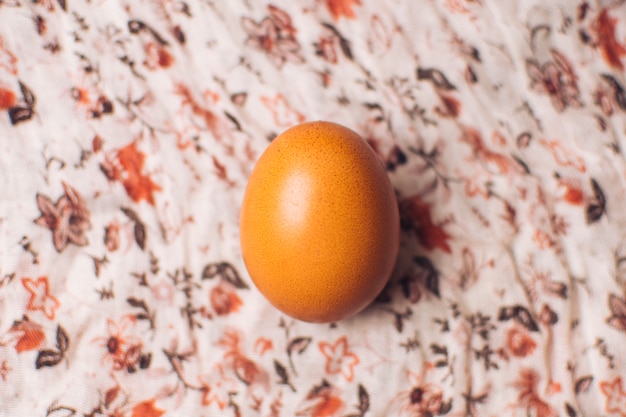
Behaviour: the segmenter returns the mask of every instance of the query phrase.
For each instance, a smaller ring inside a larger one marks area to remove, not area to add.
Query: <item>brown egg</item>
[[[382,164],[368,144],[355,132],[338,124],[320,121],[300,124],[285,131],[272,142],[257,163],[248,182],[240,212],[240,238],[243,257],[250,276],[261,293],[277,308],[292,317],[309,322],[334,322],[355,314],[372,302],[387,282],[393,270],[399,246],[399,217],[396,197]]]

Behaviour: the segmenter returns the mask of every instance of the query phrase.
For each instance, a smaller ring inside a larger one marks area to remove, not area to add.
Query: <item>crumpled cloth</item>
[[[626,416],[626,213],[622,206],[625,197],[626,81],[626,5],[624,1],[364,0],[247,1],[175,0],[5,0],[0,7],[0,416],[308,416],[312,417],[359,416]],[[257,292],[243,264],[238,239],[238,212],[247,179],[258,157],[278,133],[306,120],[330,120],[359,132],[379,155],[397,192],[403,231],[396,269],[387,287],[370,307],[352,318],[326,325],[297,322],[276,310]]]

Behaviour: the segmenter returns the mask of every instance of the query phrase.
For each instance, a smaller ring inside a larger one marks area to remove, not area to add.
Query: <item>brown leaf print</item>
[[[53,245],[58,252],[62,252],[69,243],[79,246],[85,246],[88,242],[85,232],[91,228],[91,224],[89,219],[90,213],[83,199],[74,188],[64,182],[63,185],[65,192],[55,203],[48,197],[38,193],[36,197],[37,204],[42,215],[35,220],[35,224],[49,228],[53,235]]]
[[[228,178],[228,172],[226,166],[222,163],[220,161],[216,156],[212,155],[212,162],[215,169],[215,173],[219,179],[225,182],[229,187],[233,187],[236,183],[234,181]]]
[[[536,322],[527,308],[523,306],[518,304],[519,305],[508,306],[504,306],[500,308],[498,316],[498,321],[505,321],[513,319],[530,331],[539,331],[539,328]]]
[[[461,102],[457,99],[449,95],[440,94],[440,98],[443,105],[435,107],[435,112],[443,117],[449,117],[454,118],[458,117],[461,111]]]
[[[614,294],[610,294],[609,299],[609,308],[611,312],[611,317],[607,320],[609,325],[614,328],[621,331],[626,332],[626,301],[618,296]]]
[[[590,388],[594,378],[592,375],[587,375],[587,376],[577,379],[575,385],[575,392],[578,394],[585,392]]]
[[[444,91],[456,90],[456,88],[446,77],[441,70],[434,68],[426,68],[418,67],[416,71],[416,75],[418,80],[430,80],[436,88],[440,89]]]
[[[606,198],[605,193],[602,188],[596,180],[592,178],[591,181],[592,188],[594,192],[594,198],[589,204],[586,211],[587,219],[587,223],[590,224],[599,221],[606,212]]]
[[[608,63],[610,67],[620,70],[624,70],[624,65],[621,60],[623,56],[626,56],[626,47],[617,40],[616,35],[616,27],[618,22],[617,18],[613,17],[609,14],[607,9],[602,9],[595,21],[593,22],[592,29],[596,34],[598,47],[604,60]]]
[[[348,19],[354,19],[356,16],[353,7],[356,5],[361,5],[361,0],[325,0],[325,4],[332,16],[335,21],[339,20],[342,16]]]
[[[35,108],[36,99],[34,93],[30,89],[30,88],[20,81],[19,84],[22,100],[17,103],[8,109],[9,118],[13,126],[25,121],[31,120],[35,112],[34,108]]]
[[[340,50],[346,58],[352,60],[353,56],[350,41],[343,36],[335,26],[329,23],[321,23],[325,30],[324,34],[320,36],[318,42],[313,44],[315,48],[315,53],[331,64],[337,64],[338,62],[339,55],[337,51]]]

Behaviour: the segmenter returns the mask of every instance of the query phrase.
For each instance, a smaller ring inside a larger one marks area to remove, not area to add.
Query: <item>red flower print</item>
[[[407,224],[415,233],[420,242],[426,249],[430,251],[438,248],[447,253],[451,253],[451,249],[448,243],[450,236],[441,226],[434,223],[432,217],[432,210],[431,206],[421,200],[420,196],[416,195],[402,201],[400,206],[403,219],[403,223]]]
[[[15,346],[15,350],[19,353],[26,351],[36,350],[40,346],[44,339],[45,335],[42,329],[42,326],[29,320],[22,320],[16,322],[11,326],[10,333],[17,337]]]
[[[421,376],[412,372],[408,372],[408,377],[411,387],[407,390],[400,392],[396,398],[402,402],[402,406],[400,410],[400,416],[407,415],[411,417],[430,417],[447,413],[450,410],[451,402],[444,402],[442,389],[437,385],[430,383],[423,383]]]
[[[133,201],[138,202],[144,200],[153,205],[155,204],[154,193],[161,190],[161,187],[155,183],[149,175],[143,173],[146,155],[137,148],[137,144],[133,141],[132,143],[118,150],[116,155],[120,168],[112,167],[107,171],[112,178],[121,181],[128,195]]]
[[[540,65],[536,60],[528,60],[526,64],[527,72],[531,80],[531,89],[541,93],[549,95],[554,108],[561,113],[567,106],[577,107],[581,107],[582,103],[579,96],[579,89],[577,83],[577,77],[574,72],[573,68],[565,56],[556,50],[552,48],[551,53],[553,60]]]
[[[155,398],[150,400],[141,402],[134,406],[132,412],[132,417],[159,417],[166,413],[165,411],[156,407],[155,402]]]
[[[258,49],[263,50],[278,68],[282,67],[286,62],[300,63],[304,62],[304,58],[299,54],[301,48],[295,37],[296,30],[292,25],[290,16],[282,10],[274,6],[268,6],[269,16],[264,18],[261,22],[257,23],[246,17],[242,17],[242,25],[244,30],[249,34],[245,44]]]
[[[55,316],[55,311],[60,305],[59,301],[49,293],[49,284],[48,277],[42,276],[37,279],[36,281],[28,277],[22,278],[21,282],[25,289],[29,292],[30,296],[27,307],[27,310],[34,311],[41,311],[48,319],[53,320]]]
[[[609,413],[618,413],[622,417],[626,417],[626,391],[624,391],[621,377],[617,377],[612,381],[601,381],[599,384],[600,390],[606,398],[605,411]]]
[[[299,417],[335,417],[340,416],[344,408],[344,404],[338,391],[338,389],[329,384],[326,380],[323,380],[320,385],[314,386],[307,395],[304,401],[298,408],[295,415]]]
[[[53,243],[55,248],[58,252],[62,252],[70,242],[78,246],[85,246],[88,242],[84,233],[92,227],[89,220],[90,213],[83,199],[74,188],[73,188],[63,181],[64,193],[54,204],[49,197],[38,193],[36,199],[41,216],[35,220],[36,224],[50,229],[53,235]]]
[[[624,45],[620,44],[616,37],[616,27],[619,19],[610,16],[607,9],[602,9],[597,18],[592,25],[592,29],[596,35],[598,47],[604,59],[613,69],[624,70],[624,65],[621,60],[622,56],[626,56],[626,48]]]
[[[537,344],[528,333],[527,331],[523,330],[516,326],[509,330],[506,337],[506,348],[507,352],[516,357],[525,357],[533,353],[536,348]]]
[[[541,399],[538,393],[538,387],[540,376],[535,370],[527,368],[521,370],[519,378],[514,385],[519,391],[518,398],[518,407],[525,407],[527,415],[532,415],[538,417],[557,417],[558,414],[548,403]]]
[[[358,356],[349,350],[348,343],[346,336],[342,336],[333,344],[323,341],[319,343],[319,349],[326,359],[325,369],[326,373],[331,375],[336,374],[341,374],[348,381],[352,381],[354,376],[354,367],[360,362]]]
[[[356,17],[353,8],[354,5],[361,5],[361,0],[325,0],[326,5],[334,20],[339,20],[342,16],[352,20]]]
[[[253,361],[247,357],[242,353],[240,345],[241,341],[241,337],[240,333],[234,330],[227,330],[217,344],[227,350],[224,357],[239,379],[247,385],[257,385],[267,390],[269,381],[269,376],[267,372]]]
[[[232,285],[222,282],[213,287],[210,293],[210,301],[212,307],[218,316],[227,315],[238,311],[242,305],[242,301],[235,291]]]

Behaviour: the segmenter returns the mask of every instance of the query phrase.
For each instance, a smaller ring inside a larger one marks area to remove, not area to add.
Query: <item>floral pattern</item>
[[[438,0],[382,2],[371,0],[246,1],[172,0],[129,1],[0,0],[0,191],[0,415],[144,417],[174,416],[309,417],[626,416],[626,243],[624,131],[626,116],[626,5],[625,1],[507,2],[492,0]],[[371,306],[353,318],[325,325],[302,323],[277,312],[254,288],[243,263],[237,237],[240,199],[254,164],[273,138],[295,123],[321,119],[343,123],[361,134],[379,157],[395,189],[401,216],[401,247],[393,277]]]

